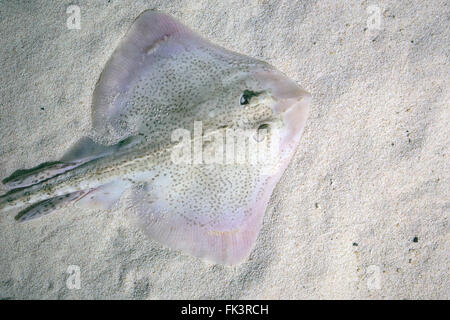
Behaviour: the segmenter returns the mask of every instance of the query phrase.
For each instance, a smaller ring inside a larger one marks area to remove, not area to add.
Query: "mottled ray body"
[[[92,112],[93,132],[91,138],[84,138],[59,161],[45,163],[33,169],[17,171],[3,181],[11,190],[0,198],[0,208],[26,207],[15,217],[19,221],[27,221],[44,215],[72,203],[85,208],[109,209],[125,195],[126,209],[130,216],[146,234],[168,246],[217,263],[234,264],[243,261],[250,253],[262,224],[262,219],[274,187],[287,166],[299,141],[307,117],[310,95],[285,76],[268,64],[224,49],[210,43],[167,15],[153,11],[145,11],[135,22],[107,63],[94,90]]]

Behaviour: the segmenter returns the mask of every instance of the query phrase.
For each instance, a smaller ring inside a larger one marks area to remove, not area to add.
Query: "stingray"
[[[92,100],[92,133],[79,141],[58,161],[47,162],[33,168],[18,170],[2,181],[10,190],[0,197],[1,209],[23,208],[14,218],[19,222],[34,220],[71,204],[83,208],[114,211],[120,205],[144,233],[166,246],[215,263],[230,265],[245,261],[254,247],[271,194],[293,155],[300,140],[308,113],[311,96],[293,81],[267,63],[230,51],[211,43],[168,15],[154,10],[142,12],[107,62],[96,85]]]

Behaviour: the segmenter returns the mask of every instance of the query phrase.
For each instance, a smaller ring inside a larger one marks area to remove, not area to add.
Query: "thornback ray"
[[[0,197],[0,208],[7,209],[25,206],[16,219],[20,221],[28,221],[62,208],[71,203],[83,208],[109,210],[123,198],[126,212],[145,234],[167,246],[215,263],[231,265],[245,261],[255,244],[271,194],[297,148],[307,119],[311,95],[270,64],[225,49],[213,44],[168,15],[155,11],[145,11],[135,21],[106,64],[95,87],[92,102],[92,133],[89,138],[83,138],[58,161],[47,163],[29,170],[19,170],[4,180],[12,190]]]

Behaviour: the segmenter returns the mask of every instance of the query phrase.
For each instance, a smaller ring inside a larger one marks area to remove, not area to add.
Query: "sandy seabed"
[[[0,298],[71,299],[130,299],[215,299],[222,298],[287,299],[378,299],[450,299],[449,266],[449,92],[450,3],[445,0],[413,1],[264,1],[77,1],[81,16],[81,30],[68,30],[66,9],[73,1],[4,1],[0,3],[0,173],[2,179],[17,169],[30,167],[59,158],[75,142],[90,131],[91,96],[97,80],[107,60],[136,17],[146,9],[155,8],[171,14],[210,40],[227,48],[269,62],[313,94],[313,101],[309,120],[295,157],[273,193],[256,246],[247,262],[234,267],[207,264],[197,259],[163,247],[145,236],[129,223],[121,209],[111,213],[96,211],[67,209],[27,224],[15,224],[13,211],[0,214]],[[68,267],[79,266],[81,289],[67,288]]]

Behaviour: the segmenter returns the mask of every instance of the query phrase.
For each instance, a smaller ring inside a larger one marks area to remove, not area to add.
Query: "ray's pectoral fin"
[[[235,171],[237,175],[229,179],[221,172],[208,172],[200,169],[190,174],[186,172],[181,174],[183,181],[173,181],[167,177],[160,181],[155,180],[150,187],[133,187],[127,205],[127,211],[136,223],[148,236],[173,249],[179,250],[211,262],[230,265],[242,262],[248,257],[256,241],[257,236],[261,227],[263,218],[275,181],[264,178],[250,182],[251,177],[241,171]]]
[[[153,10],[149,10],[142,13],[136,20],[107,63],[98,81],[93,94],[92,115],[92,124],[96,139],[117,141],[138,133],[146,134],[151,128],[145,119],[145,115],[155,112],[154,107],[151,103],[137,111],[133,103],[129,103],[132,98],[132,88],[138,85],[137,81],[152,75],[158,77],[158,73],[164,73],[168,67],[164,65],[164,61],[172,59],[179,54],[208,43],[207,41],[168,15]]]
[[[240,209],[237,217],[236,212],[224,211],[215,223],[195,221],[189,217],[195,216],[195,209],[170,207],[165,201],[152,194],[146,194],[134,191],[133,203],[137,210],[135,218],[138,226],[151,238],[172,249],[179,250],[210,262],[228,265],[236,264],[245,260],[251,252],[260,229],[265,209],[267,203],[255,201]],[[197,202],[199,206],[204,205],[198,198],[194,198],[191,202]],[[226,217],[229,212],[230,218]]]

